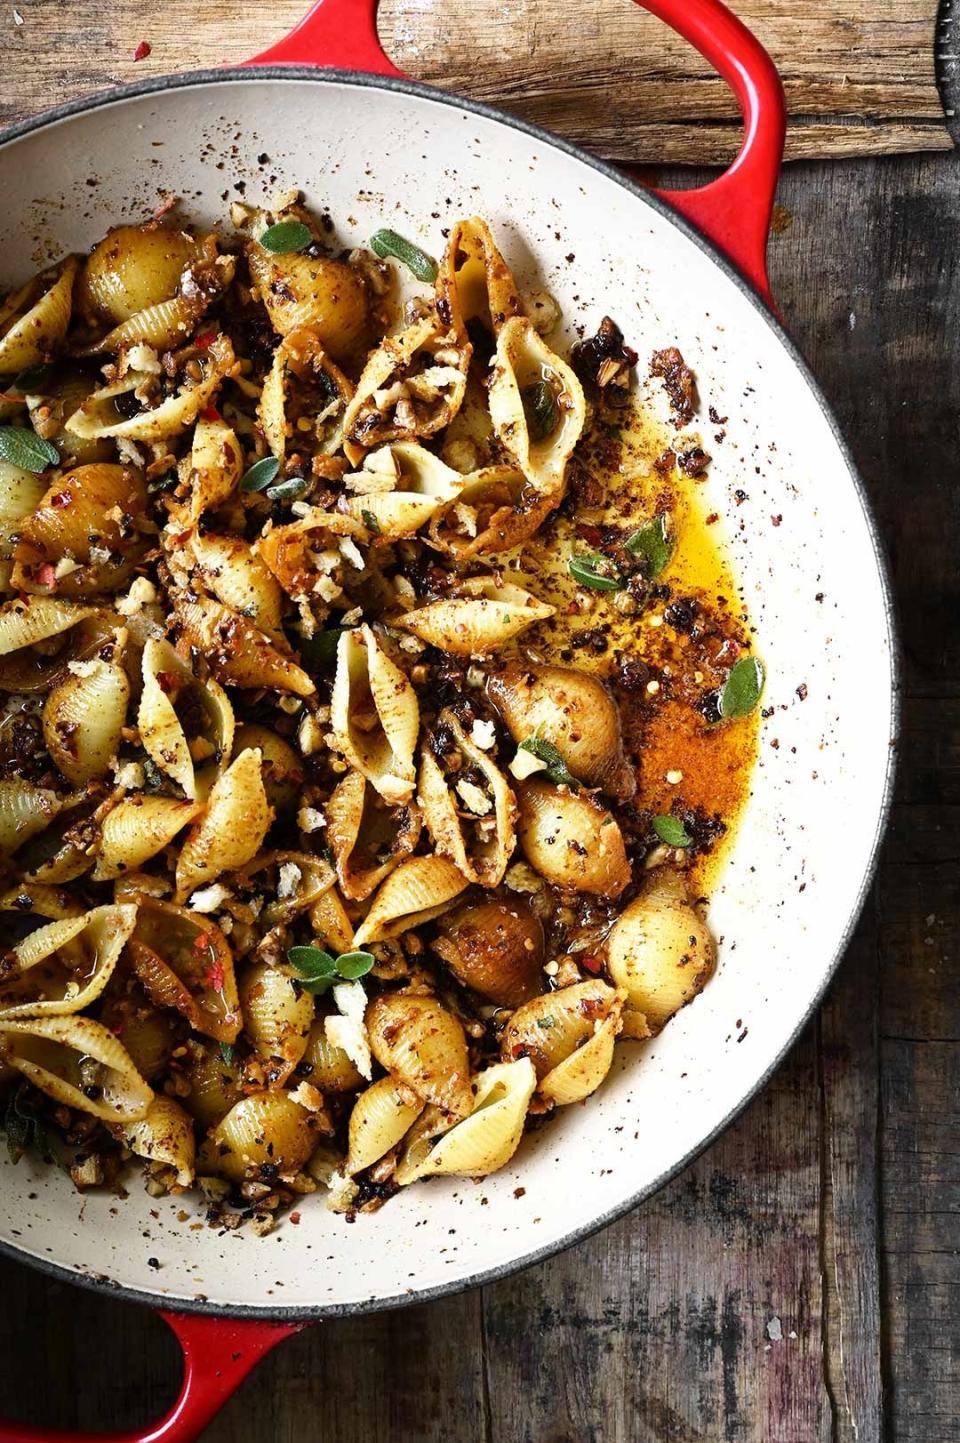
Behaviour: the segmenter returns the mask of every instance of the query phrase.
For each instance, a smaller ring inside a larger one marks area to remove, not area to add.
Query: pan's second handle
[[[742,271],[768,303],[772,304],[766,268],[766,250],[775,189],[782,155],[785,126],[785,103],[779,76],[767,52],[720,0],[635,0],[670,25],[701,52],[732,87],[743,109],[745,135],[736,159],[721,177],[698,189],[658,193],[688,219]],[[390,76],[403,76],[381,48],[376,25],[377,0],[318,0],[291,34],[248,64],[297,64],[349,69]]]
[[[0,1420],[0,1443],[193,1443],[259,1360],[277,1344],[306,1325],[224,1318],[164,1312],[160,1313],[176,1335],[184,1355],[184,1373],[178,1398],[164,1419],[142,1431],[92,1434],[39,1428]]]

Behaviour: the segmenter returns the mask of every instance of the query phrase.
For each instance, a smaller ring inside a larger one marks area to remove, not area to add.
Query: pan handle
[[[772,305],[766,266],[767,240],[784,139],[786,113],[782,85],[773,62],[759,42],[720,0],[635,0],[663,20],[700,51],[734,90],[744,114],[744,138],[737,157],[723,174],[700,189],[655,192],[691,222],[739,268],[768,304]],[[376,75],[403,76],[381,48],[376,25],[377,0],[318,0],[290,34],[251,61],[249,65],[296,64],[356,70]]]
[[[0,1419],[0,1443],[193,1443],[263,1355],[284,1339],[307,1325],[162,1312],[162,1316],[178,1338],[183,1355],[184,1371],[179,1395],[165,1418],[141,1431],[95,1434],[37,1428]]]

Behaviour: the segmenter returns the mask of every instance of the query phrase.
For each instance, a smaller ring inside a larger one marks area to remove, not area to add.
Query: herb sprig
[[[295,946],[288,950],[288,960],[304,990],[314,994],[322,994],[338,981],[353,981],[365,976],[375,964],[375,958],[371,953],[360,950],[334,955],[314,946]]]
[[[435,281],[438,273],[437,262],[428,254],[393,230],[384,228],[377,231],[370,239],[370,248],[379,258],[393,257],[406,266],[419,281],[427,283]]]
[[[685,848],[692,845],[693,839],[680,819],[672,815],[660,815],[653,817],[651,825],[658,838],[666,845],[673,848]]]
[[[720,717],[725,720],[746,717],[755,707],[762,693],[765,677],[763,665],[756,657],[746,656],[740,658],[733,666],[720,692],[718,706]]]
[[[33,431],[24,427],[12,426],[0,426],[0,459],[22,469],[38,474],[59,463],[60,457],[56,447],[50,442],[40,437]]]
[[[547,777],[557,785],[565,785],[574,791],[579,789],[580,784],[568,769],[561,753],[552,743],[534,734],[519,743],[519,749],[530,753],[545,764]]]
[[[313,243],[314,237],[308,226],[301,221],[289,220],[279,222],[267,228],[258,238],[260,246],[274,254],[285,254],[301,252]]]

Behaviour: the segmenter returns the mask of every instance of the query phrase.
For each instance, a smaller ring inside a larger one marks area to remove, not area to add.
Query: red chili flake
[[[50,504],[53,508],[60,509],[67,507],[72,503],[73,495],[69,489],[55,493],[50,499]]]
[[[151,53],[152,47],[149,41],[143,40],[138,43],[132,59],[136,62],[146,59]]]
[[[779,527],[782,522],[782,514],[776,514],[771,516],[771,522],[774,527]]]
[[[51,563],[46,563],[39,567],[37,574],[37,581],[39,585],[52,589],[55,588],[56,580],[55,568]]]
[[[217,421],[221,419],[220,414],[215,405],[210,404],[201,413],[202,419],[206,421]]]
[[[598,526],[587,524],[578,524],[576,528],[577,535],[592,545],[598,545],[602,540],[603,534],[601,530]]]
[[[157,682],[164,694],[170,694],[176,690],[177,683],[177,679],[175,675],[169,672],[160,670],[156,674],[156,678]]]
[[[222,992],[225,984],[225,972],[223,962],[216,958],[205,970],[205,976],[208,986],[216,992]]]
[[[716,524],[719,519],[719,514],[715,512],[708,514],[705,524],[710,525]]]
[[[581,608],[579,603],[575,598],[569,602],[567,609],[567,614],[572,615],[579,615]]]
[[[301,1215],[299,1211],[294,1211],[289,1216],[290,1223],[295,1226],[299,1225],[301,1219]]]
[[[596,976],[600,974],[602,970],[602,961],[597,957],[590,955],[581,957],[581,966],[592,975]]]
[[[217,333],[214,329],[203,333],[195,338],[194,344],[197,349],[206,349],[215,340]]]
[[[202,932],[197,936],[193,945],[194,950],[201,951],[205,950],[209,945],[210,941],[209,934]]]

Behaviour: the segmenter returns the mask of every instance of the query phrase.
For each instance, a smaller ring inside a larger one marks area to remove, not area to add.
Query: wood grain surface
[[[864,917],[825,1004],[782,1068],[732,1129],[657,1198],[573,1251],[482,1291],[384,1316],[342,1320],[305,1331],[268,1358],[204,1435],[208,1443],[734,1443],[960,1443],[960,986],[960,490],[956,483],[960,374],[955,349],[960,323],[960,159],[952,154],[807,165],[786,172],[771,259],[774,291],[846,430],[890,550],[904,646],[905,707],[901,765],[892,828]],[[172,1398],[178,1375],[176,1345],[147,1310],[60,1285],[14,1263],[0,1260],[0,1412],[53,1426],[126,1428],[155,1417]],[[108,12],[67,0],[64,35],[101,37],[122,16],[126,45],[137,32],[131,4]],[[21,74],[2,90],[4,106],[23,109],[36,102],[35,77]],[[102,69],[78,50],[70,57],[70,85],[101,83]],[[250,45],[247,23],[222,30],[222,45]],[[53,7],[21,0],[26,23]]]
[[[404,0],[382,0],[378,19],[385,48],[398,65],[418,79],[498,105],[616,160],[647,164],[725,161],[736,151],[740,133],[737,107],[729,90],[689,46],[629,0],[602,0],[562,7],[553,0],[511,0],[473,5]],[[934,80],[935,0],[739,0],[734,7],[767,45],[783,75],[790,113],[788,158],[947,149],[951,146]],[[172,0],[152,7],[137,0],[8,0],[0,12],[0,125],[58,101],[135,78],[247,59],[287,33],[307,9],[307,0]],[[143,40],[151,45],[149,57],[133,59]]]

